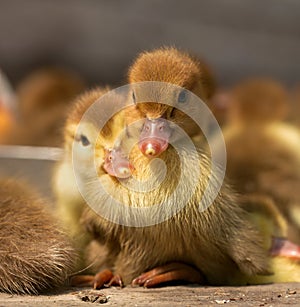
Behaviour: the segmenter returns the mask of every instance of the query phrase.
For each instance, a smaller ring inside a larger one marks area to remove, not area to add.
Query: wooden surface
[[[164,306],[168,307],[175,306],[197,306],[201,305],[208,306],[217,306],[225,304],[229,306],[300,306],[300,284],[276,284],[274,285],[240,287],[210,287],[188,286],[166,287],[154,289],[133,288],[129,287],[121,289],[115,288],[110,288],[96,291],[73,289],[66,289],[46,295],[34,296],[21,296],[4,294],[0,294],[0,306],[83,306],[100,305],[99,299],[102,298],[104,306]],[[95,300],[99,295],[101,297],[93,303],[82,301],[82,298]]]

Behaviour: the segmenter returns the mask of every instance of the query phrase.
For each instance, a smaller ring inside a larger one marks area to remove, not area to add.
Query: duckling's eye
[[[89,140],[85,135],[82,134],[76,137],[75,138],[76,141],[81,142],[83,146],[87,146],[90,145],[90,141]]]
[[[136,99],[134,91],[132,93],[132,98],[135,105],[136,103]]]
[[[187,99],[187,91],[185,90],[183,90],[179,93],[178,98],[178,102],[181,103],[185,103]]]
[[[129,138],[131,135],[127,124],[125,128],[126,136],[127,137]]]

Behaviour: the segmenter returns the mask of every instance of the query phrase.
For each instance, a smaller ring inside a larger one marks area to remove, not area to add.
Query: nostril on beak
[[[145,151],[145,154],[151,156],[155,156],[156,155],[156,151],[155,150],[151,145],[150,143],[149,146],[148,145]]]
[[[112,162],[114,159],[114,151],[112,150],[105,150],[105,161],[108,162]]]
[[[143,154],[149,157],[154,157],[160,154],[162,149],[159,143],[153,140],[149,141],[146,140],[140,144],[140,148]]]
[[[129,178],[132,174],[133,167],[129,164],[125,165],[122,165],[116,166],[115,170],[116,174],[116,177],[124,179],[127,178]]]
[[[120,167],[118,171],[119,171],[120,175],[125,176],[130,174],[130,172],[129,168],[125,167]]]

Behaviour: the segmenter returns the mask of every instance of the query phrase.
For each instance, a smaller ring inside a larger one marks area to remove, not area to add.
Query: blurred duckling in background
[[[19,120],[4,142],[8,144],[38,146],[61,146],[63,142],[63,124],[66,118],[69,106],[73,98],[84,90],[85,86],[83,80],[74,73],[62,68],[54,67],[46,67],[35,70],[21,81],[17,88],[17,97],[19,105]]]
[[[300,246],[293,243],[287,238],[288,231],[287,221],[281,213],[270,197],[264,195],[254,194],[250,195],[243,195],[239,196],[241,205],[248,213],[249,219],[258,230],[263,240],[264,248],[269,252],[270,258],[270,271],[273,273],[268,276],[256,276],[252,277],[247,280],[247,284],[283,283],[288,282],[300,282]]]
[[[288,238],[294,242],[300,244],[300,192],[299,188],[300,180],[300,133],[294,126],[288,124],[283,121],[288,111],[288,99],[286,91],[282,85],[270,79],[257,78],[242,82],[231,91],[231,101],[229,113],[229,122],[223,129],[227,152],[227,166],[226,173],[238,191],[242,194],[257,194],[270,197],[288,222],[289,227]]]
[[[21,181],[13,179],[0,179],[0,291],[11,293],[26,294],[36,294],[49,289],[63,285],[74,266],[76,255],[66,235],[57,222],[52,213],[48,210],[50,206],[46,201],[39,197],[28,185]]]
[[[7,78],[0,69],[0,144],[4,142],[11,130],[14,126],[16,122],[17,118],[16,109],[16,99],[15,94]]]

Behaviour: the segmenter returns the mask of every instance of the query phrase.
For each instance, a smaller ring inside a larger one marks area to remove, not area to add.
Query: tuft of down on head
[[[10,179],[0,179],[0,244],[1,248],[0,259],[0,291],[11,293],[26,294],[26,293],[35,294],[62,285],[70,274],[73,267],[76,255],[69,241],[52,214],[47,209],[48,203],[42,199],[29,187],[25,183]]]
[[[207,64],[191,56],[187,53],[182,52],[174,48],[161,48],[148,52],[144,52],[139,55],[130,68],[128,74],[128,79],[130,83],[142,82],[145,81],[157,81],[170,83],[187,89],[193,92],[203,99],[210,98],[214,92],[215,84],[214,78]]]
[[[184,52],[180,51],[175,48],[165,47],[148,52],[144,52],[140,54],[129,69],[128,74],[128,81],[131,83],[150,81],[166,82],[186,89],[192,92],[205,101],[206,101],[212,97],[215,91],[215,80],[207,64]],[[161,104],[146,103],[138,105],[141,112],[152,118],[162,116],[171,107]]]
[[[98,88],[86,92],[76,98],[71,107],[67,118],[64,131],[65,145],[65,149],[70,153],[72,149],[72,145],[76,135],[78,127],[84,115],[88,110],[95,103],[104,95],[109,91],[109,88]],[[89,131],[84,131],[84,136],[88,138],[91,131],[89,130],[95,130],[96,132],[96,127],[92,127],[92,125],[88,125],[90,126],[85,129]],[[97,110],[100,112],[105,112],[105,109],[101,110]]]
[[[125,99],[124,97],[118,95],[113,92],[109,92],[110,89],[108,87],[104,88],[98,88],[88,91],[81,95],[75,100],[70,109],[67,119],[65,127],[65,142],[70,134],[74,137],[75,132],[80,122],[85,114],[89,108],[93,108],[89,116],[84,120],[89,121],[97,126],[102,118],[104,118],[106,114],[114,113],[114,110],[120,109],[124,107]],[[115,119],[112,115],[99,131],[103,135],[109,135],[111,132],[111,127],[113,126],[111,122],[115,120]]]
[[[70,108],[67,119],[66,124],[65,130],[69,130],[68,129],[69,126],[78,125],[84,114],[88,109],[90,107],[98,100],[109,91],[109,88],[97,88],[92,90],[91,90],[84,93],[77,97]]]

